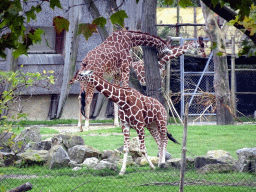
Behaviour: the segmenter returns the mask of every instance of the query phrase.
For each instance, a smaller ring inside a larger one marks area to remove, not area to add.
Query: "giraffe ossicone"
[[[119,174],[122,175],[125,173],[126,167],[127,157],[129,150],[129,144],[130,128],[134,128],[136,130],[139,140],[139,146],[141,152],[147,160],[152,170],[155,168],[147,154],[146,150],[144,136],[145,138],[144,127],[147,127],[157,144],[159,153],[159,159],[158,166],[162,168],[165,163],[165,153],[168,141],[168,138],[174,142],[174,143],[178,143],[173,137],[167,130],[167,113],[163,105],[157,100],[153,98],[145,96],[140,93],[136,90],[132,88],[125,88],[114,85],[103,79],[94,72],[89,70],[90,71],[79,71],[73,78],[70,82],[71,83],[78,81],[82,84],[89,84],[94,87],[100,92],[114,102],[118,104],[119,108],[119,116],[122,126],[124,137],[124,155],[123,164],[121,170]]]

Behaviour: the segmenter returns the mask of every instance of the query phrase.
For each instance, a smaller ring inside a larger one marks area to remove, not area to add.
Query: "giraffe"
[[[196,49],[198,52],[202,57],[206,57],[206,55],[204,51],[204,45],[203,40],[200,36],[198,40],[199,41],[192,41],[187,43],[183,45],[170,48],[170,51],[165,55],[158,61],[159,68],[162,81],[162,84],[166,75],[165,66],[166,62],[174,58],[176,58],[192,49]],[[140,61],[132,62],[132,66],[142,86],[146,86],[145,71],[144,64],[143,60],[138,60]]]
[[[132,62],[132,58],[130,52],[131,47],[140,46],[149,46],[157,48],[162,52],[169,52],[168,43],[160,38],[149,34],[138,31],[124,31],[120,30],[114,32],[103,42],[98,46],[89,52],[86,56],[82,61],[80,71],[88,70],[92,70],[96,72],[101,78],[104,75],[108,75],[114,79],[114,83],[118,85],[122,82],[123,87],[128,87],[130,67]],[[95,90],[92,86],[84,84],[80,84],[81,90],[78,98],[81,102],[81,94],[84,90],[86,93],[86,97],[85,118],[85,127],[89,127],[89,121],[90,107],[94,91]],[[118,118],[116,113],[118,110],[116,105],[114,105],[114,109],[115,113],[114,118],[114,124],[118,126]],[[82,116],[80,112],[78,126],[82,132]]]
[[[140,150],[143,155],[147,160],[152,170],[156,168],[152,163],[147,154],[145,145],[144,134],[144,127],[146,127],[149,131],[158,145],[159,155],[159,159],[158,166],[163,167],[165,163],[165,152],[168,142],[168,138],[175,143],[179,144],[167,130],[167,113],[163,105],[157,100],[153,98],[145,96],[140,93],[136,90],[132,88],[124,88],[110,83],[104,79],[101,78],[96,72],[89,70],[83,71],[77,71],[76,75],[71,79],[69,83],[71,84],[77,81],[84,84],[93,86],[97,90],[115,103],[119,106],[119,117],[121,121],[124,138],[124,157],[122,166],[119,174],[122,175],[125,173],[126,167],[127,157],[129,149],[129,144],[130,128],[134,128],[136,131],[139,138],[139,142]]]

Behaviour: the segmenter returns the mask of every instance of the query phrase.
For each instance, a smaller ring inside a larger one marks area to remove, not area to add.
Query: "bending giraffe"
[[[132,58],[129,51],[132,47],[139,46],[149,46],[161,49],[162,52],[166,52],[170,51],[168,48],[168,43],[158,37],[150,35],[149,34],[137,31],[116,31],[111,34],[104,42],[89,52],[83,60],[81,64],[80,71],[89,70],[93,70],[98,76],[103,77],[103,75],[109,75],[114,78],[114,84],[118,85],[122,82],[123,87],[128,87],[130,68],[132,62]],[[85,123],[85,127],[89,127],[89,123],[90,107],[93,95],[95,88],[90,85],[85,84],[81,84],[81,89],[79,97],[81,101],[81,94],[84,90],[86,92]],[[114,124],[118,125],[117,105],[114,105],[114,112],[115,110],[114,119]],[[80,112],[78,126],[82,132],[82,116]]]
[[[204,47],[203,38],[199,37],[198,41],[192,41],[180,46],[172,47],[168,53],[161,58],[158,62],[160,73],[162,81],[162,83],[166,75],[166,73],[165,66],[166,62],[174,58],[176,58],[186,53],[190,50],[193,49],[195,49],[199,52],[197,53],[203,57],[206,57],[206,55],[204,51]],[[132,62],[132,66],[142,86],[146,86],[145,71],[144,63],[143,60],[138,60],[140,61]]]
[[[119,175],[124,175],[126,168],[127,157],[129,150],[129,144],[130,128],[134,128],[136,131],[139,138],[139,142],[140,150],[143,155],[147,160],[151,168],[155,170],[155,166],[152,163],[147,154],[146,150],[144,136],[145,138],[144,129],[145,126],[149,131],[158,145],[159,155],[159,159],[158,166],[163,167],[165,163],[165,153],[168,141],[168,138],[174,142],[174,143],[178,143],[167,130],[167,113],[163,105],[157,100],[153,98],[145,96],[141,94],[136,90],[132,88],[122,88],[118,86],[114,85],[103,79],[94,72],[86,70],[87,71],[78,71],[74,77],[70,80],[70,84],[75,83],[73,82],[78,81],[85,85],[90,85],[96,88],[97,90],[119,106],[119,117],[121,121],[124,138],[124,157],[122,167]]]

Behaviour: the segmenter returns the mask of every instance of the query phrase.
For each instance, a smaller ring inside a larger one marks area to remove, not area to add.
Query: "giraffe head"
[[[80,82],[82,81],[87,82],[89,78],[94,72],[95,71],[79,71],[81,70],[77,71],[75,75],[69,82],[69,84],[72,84],[76,82]]]
[[[205,47],[203,40],[203,37],[199,37],[197,41],[192,41],[191,44],[192,48],[193,48],[197,51],[199,55],[203,55],[201,56],[205,58],[206,56],[204,49]]]

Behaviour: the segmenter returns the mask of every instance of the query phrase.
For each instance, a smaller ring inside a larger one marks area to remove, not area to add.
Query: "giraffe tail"
[[[81,113],[86,119],[85,112],[85,104],[86,106],[85,98],[86,94],[84,90],[81,94],[81,107],[80,111],[81,109]]]
[[[172,134],[167,131],[167,137],[172,141],[175,143],[180,145],[180,143],[174,138],[173,138]]]

